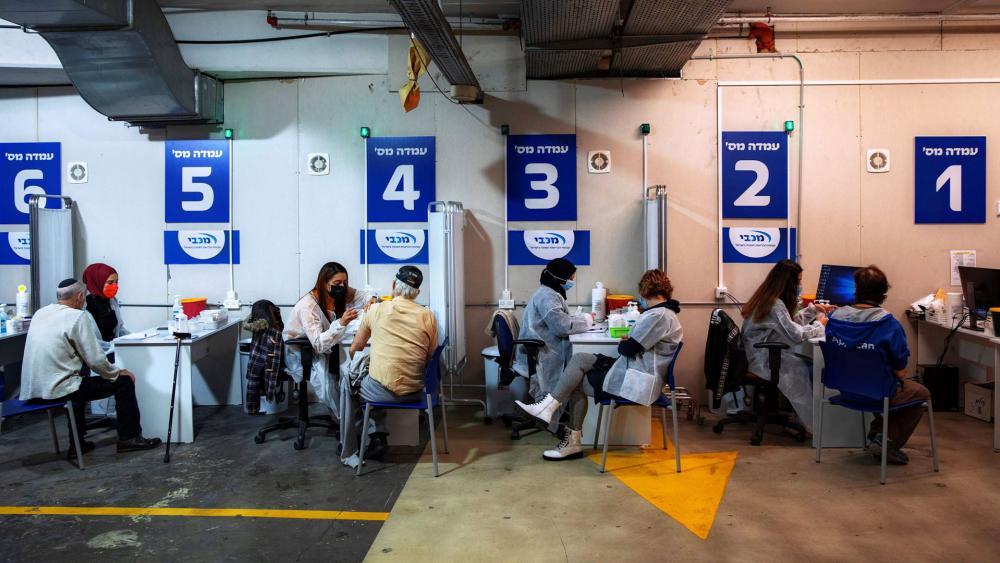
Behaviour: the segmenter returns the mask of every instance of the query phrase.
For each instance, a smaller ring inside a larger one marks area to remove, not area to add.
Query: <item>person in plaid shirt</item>
[[[248,414],[260,414],[260,400],[262,395],[272,402],[279,402],[281,397],[276,397],[280,392],[279,380],[283,367],[283,341],[282,332],[284,327],[278,307],[268,300],[259,300],[253,304],[250,315],[243,327],[252,332],[252,337],[246,377],[247,384],[246,397],[246,405]]]

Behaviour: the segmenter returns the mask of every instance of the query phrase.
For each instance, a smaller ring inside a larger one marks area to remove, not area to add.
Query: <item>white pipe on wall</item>
[[[1000,14],[956,14],[920,13],[918,14],[799,14],[777,15],[725,16],[719,19],[716,25],[720,27],[742,25],[752,23],[764,23],[768,24],[783,23],[804,22],[827,23],[845,22],[852,23],[883,23],[930,22],[969,21],[995,21],[1000,20]]]

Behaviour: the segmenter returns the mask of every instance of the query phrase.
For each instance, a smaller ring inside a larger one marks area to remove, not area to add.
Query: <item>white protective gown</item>
[[[539,349],[536,375],[531,380],[530,393],[535,400],[539,400],[553,390],[572,354],[572,346],[569,340],[570,335],[586,332],[593,324],[593,318],[588,314],[570,315],[565,298],[553,289],[543,285],[538,288],[527,303],[522,319],[519,339],[538,339],[544,342],[545,346]],[[524,374],[528,373],[527,360],[522,348],[518,347],[516,370]]]
[[[302,297],[295,305],[282,335],[286,341],[299,336],[306,335],[313,346],[313,361],[310,378],[310,384],[319,401],[329,407],[336,417],[339,412],[338,406],[339,390],[334,374],[329,370],[331,360],[336,361],[339,346],[348,329],[335,319],[331,322],[311,293]],[[302,364],[300,348],[296,346],[285,346],[286,371],[298,383],[302,378]],[[368,294],[360,290],[355,290],[355,297],[346,304],[346,308],[361,310],[370,299]]]
[[[679,319],[674,311],[662,306],[658,306],[647,310],[642,313],[630,333],[630,337],[638,342],[645,351],[634,358],[618,357],[605,379],[604,390],[619,396],[626,371],[631,368],[659,376],[663,384],[667,383],[666,379],[668,368],[676,353],[679,345],[683,339],[683,332]]]
[[[818,312],[813,305],[798,312],[793,320],[782,300],[777,300],[766,317],[758,323],[749,318],[744,321],[742,332],[743,341],[749,364],[749,371],[764,380],[771,380],[767,349],[754,349],[754,344],[766,342],[781,342],[793,348],[782,351],[778,388],[792,405],[802,424],[810,431],[813,419],[812,370],[805,359],[795,354],[794,347],[813,338],[824,335],[824,326],[816,320]]]

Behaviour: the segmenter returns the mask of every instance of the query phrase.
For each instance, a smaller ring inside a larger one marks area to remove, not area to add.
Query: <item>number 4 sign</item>
[[[787,135],[783,132],[722,132],[722,172],[723,218],[783,219],[787,217],[788,187],[788,152]]]
[[[427,222],[428,204],[435,200],[435,136],[417,136],[413,137],[372,137],[367,140],[367,190],[369,222]]]
[[[982,136],[964,137],[915,137],[915,220],[916,224],[941,223],[985,223],[986,193],[986,138]]]

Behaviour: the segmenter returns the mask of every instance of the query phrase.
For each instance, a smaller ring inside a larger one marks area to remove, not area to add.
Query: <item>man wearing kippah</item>
[[[109,362],[101,346],[96,324],[86,309],[86,285],[74,279],[67,279],[60,283],[57,290],[57,303],[43,307],[33,316],[26,339],[22,368],[22,384],[19,397],[23,401],[35,399],[72,401],[82,450],[86,452],[95,448],[94,442],[83,441],[84,422],[84,409],[87,402],[114,396],[116,400],[118,440],[117,452],[127,452],[154,448],[162,442],[157,438],[147,439],[141,435],[140,416],[135,394],[134,374]],[[95,376],[88,377],[80,375],[86,365]],[[75,447],[70,445],[69,458],[76,457]]]
[[[392,300],[372,305],[365,314],[350,349],[351,357],[363,350],[370,343],[369,373],[357,385],[357,391],[350,389],[349,377],[343,377],[341,383],[341,417],[342,461],[346,465],[356,468],[358,444],[358,399],[371,402],[410,402],[418,399],[424,388],[424,371],[437,346],[437,327],[433,312],[415,302],[423,280],[422,272],[416,267],[408,265],[400,268],[393,281]],[[383,412],[379,409],[372,409],[369,433],[370,445],[366,450],[366,459],[378,459],[384,454],[387,443]]]

